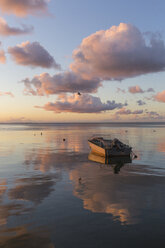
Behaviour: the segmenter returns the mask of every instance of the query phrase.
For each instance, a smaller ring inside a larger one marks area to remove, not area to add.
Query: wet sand
[[[2,125],[0,131],[0,247],[54,247],[58,248],[91,247],[147,247],[164,247],[165,243],[164,233],[165,225],[165,166],[164,162],[165,156],[165,126],[154,126],[127,127],[128,133],[125,132],[126,126],[90,125],[85,125],[61,125],[52,126],[20,125],[12,126]],[[89,160],[90,149],[87,144],[87,139],[94,134],[110,134],[128,141],[133,147],[139,159],[123,164],[118,163],[104,164]],[[154,128],[156,132],[152,133]]]

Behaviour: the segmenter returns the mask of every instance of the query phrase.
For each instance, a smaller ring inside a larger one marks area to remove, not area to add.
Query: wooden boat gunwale
[[[112,153],[112,149],[110,147],[106,148],[106,146],[104,147],[99,146],[99,145],[92,141],[94,140],[91,139],[102,140],[103,142],[106,141],[112,141],[110,140],[105,140],[101,137],[94,137],[90,139],[89,138],[88,142],[91,149],[93,153],[97,154],[101,156],[108,157],[125,156],[131,156],[132,148],[124,144],[125,145],[125,149],[120,151],[121,150],[117,151],[113,151]]]

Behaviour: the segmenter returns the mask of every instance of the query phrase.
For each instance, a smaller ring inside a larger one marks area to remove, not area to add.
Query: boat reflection
[[[131,157],[127,156],[129,157],[105,157],[99,156],[91,152],[90,152],[88,156],[88,159],[91,161],[103,164],[111,165],[115,174],[117,174],[121,171],[120,170],[125,164],[132,163],[132,161]]]

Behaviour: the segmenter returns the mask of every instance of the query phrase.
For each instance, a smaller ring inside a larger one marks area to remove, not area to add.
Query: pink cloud
[[[3,50],[0,50],[0,62],[1,64],[5,64],[6,60],[6,58],[5,54]]]
[[[40,95],[40,96],[44,95],[48,95],[65,93],[69,92],[74,93],[79,91],[82,92],[88,93],[90,92],[95,93],[97,92],[97,88],[101,86],[100,80],[96,79],[85,79],[78,75],[70,71],[62,73],[56,74],[53,76],[51,76],[47,73],[43,73],[39,75],[37,75],[31,80],[30,81],[27,77],[26,79],[21,82],[23,82],[25,86],[24,93],[26,95]]]
[[[12,14],[17,15],[15,16],[23,17],[30,14],[32,15],[41,14],[47,14],[48,12],[48,4],[49,0],[0,0],[0,8],[3,13]]]
[[[160,38],[153,35],[149,40],[149,44],[146,43],[144,34],[141,33],[138,28],[130,24],[120,23],[120,26],[112,26],[110,29],[97,31],[96,33],[92,34],[84,39],[78,48],[74,50],[73,55],[74,62],[71,64],[70,68],[75,72],[79,73],[85,77],[92,77],[96,76],[104,80],[120,80],[144,74],[155,72],[164,71],[165,69],[165,49],[164,42]]]
[[[6,60],[6,58],[4,50],[0,49],[0,62],[1,64],[5,64]],[[2,43],[0,41],[0,47]]]
[[[165,118],[165,116],[164,115],[160,115],[158,112],[154,111],[148,111],[146,110],[145,112],[147,116],[146,115],[146,119],[149,118],[147,119],[160,120],[164,120]]]
[[[13,93],[9,92],[1,92],[0,90],[0,96],[9,96],[14,97]]]
[[[28,77],[23,81],[25,85],[24,94],[43,95],[56,94],[70,92],[74,93],[80,91],[87,93],[95,93],[102,84],[102,80],[119,80],[152,72],[164,70],[165,66],[165,53],[164,44],[159,38],[153,37],[146,44],[145,37],[137,28],[130,24],[121,23],[119,26],[113,26],[107,30],[101,30],[91,35],[84,39],[78,48],[73,51],[73,62],[70,66],[70,70],[53,76],[44,73],[34,77],[31,81]],[[13,55],[13,57],[17,63],[25,65],[34,65],[33,60],[33,54],[35,59],[38,57],[33,48],[31,52],[26,52],[24,47],[29,46],[24,43],[13,48],[13,50],[8,49]],[[152,87],[145,91],[138,86],[133,86],[136,88],[130,88],[130,92],[135,93],[153,92]],[[116,90],[119,92],[125,93],[126,91],[119,88]],[[37,63],[41,63],[42,59],[38,59]]]
[[[27,27],[26,25],[22,25],[22,28],[20,28],[10,27],[4,19],[0,17],[0,35],[3,36],[19,35],[28,34],[32,32],[33,31],[33,27]]]
[[[160,115],[158,112],[154,111],[148,111],[147,109],[143,110],[135,110],[133,111],[129,109],[127,109],[123,107],[123,108],[119,110],[113,115],[113,119],[117,120],[121,120],[138,121],[163,121],[165,120],[165,116],[164,115]]]
[[[130,115],[135,114],[133,115],[138,115],[143,113],[143,110],[138,110],[132,111],[128,109],[122,108],[122,109],[116,112],[115,114],[118,115]]]
[[[154,92],[154,89],[152,88],[148,88],[147,90],[143,90],[139,87],[141,86],[135,85],[137,86],[133,86],[128,88],[128,92],[133,93],[131,94],[142,93],[147,93]]]
[[[144,93],[144,91],[137,85],[135,86],[129,87],[128,91],[133,94],[140,93]]]
[[[29,43],[31,42],[27,41],[14,47],[9,47],[8,50],[14,61],[18,64],[25,66],[39,67],[48,68],[53,68],[60,69],[60,65],[56,63],[56,62],[53,57],[49,54],[47,50],[40,45],[40,43],[36,42]]]
[[[56,113],[66,112],[83,113],[98,113],[104,111],[112,110],[117,108],[121,108],[125,105],[121,103],[117,103],[114,101],[107,101],[106,103],[102,103],[99,97],[95,97],[88,94],[78,95],[79,94],[75,94],[70,96],[65,95],[59,96],[58,100],[55,102],[54,103],[50,102],[49,102],[42,107],[36,106],[34,107],[38,108],[42,108],[48,111],[52,111]]]
[[[158,93],[154,96],[153,96],[156,101],[161,102],[165,102],[165,90],[163,91]]]
[[[146,113],[150,116],[160,116],[158,115],[160,114],[155,111],[146,111]]]

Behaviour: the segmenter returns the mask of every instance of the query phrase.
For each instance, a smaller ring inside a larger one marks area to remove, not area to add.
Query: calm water
[[[137,125],[125,124],[79,124],[35,125],[0,125],[0,247],[18,247],[78,248],[98,248],[103,247],[107,248],[130,247],[152,247],[161,248],[165,247],[165,138],[165,125],[154,124],[150,125],[144,124]],[[111,138],[116,137],[132,146],[134,151],[138,156],[137,160],[129,161],[124,165],[113,162],[109,165],[100,163],[102,161],[95,162],[88,159],[90,150],[87,141],[93,135],[105,136]]]

